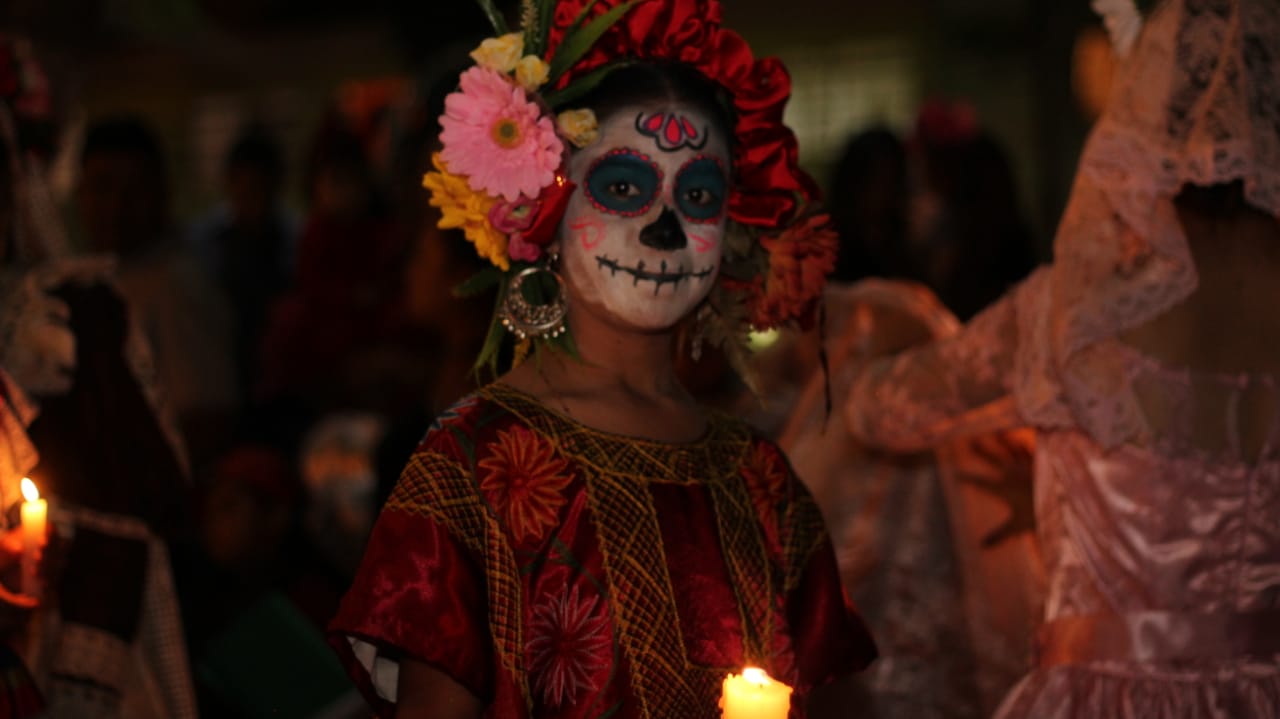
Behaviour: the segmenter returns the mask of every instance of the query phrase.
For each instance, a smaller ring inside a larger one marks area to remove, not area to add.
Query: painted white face
[[[718,276],[726,224],[730,167],[729,140],[715,129],[708,115],[679,102],[621,108],[601,124],[599,141],[573,155],[568,166],[570,179],[578,186],[569,203],[561,229],[562,270],[572,301],[621,325],[646,332],[671,328],[706,297]]]

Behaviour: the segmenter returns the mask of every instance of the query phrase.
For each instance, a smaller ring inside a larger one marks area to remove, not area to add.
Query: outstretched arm
[[[1043,270],[980,314],[953,337],[870,364],[860,376],[844,405],[846,419],[853,435],[866,444],[899,451],[923,451],[949,439],[1015,428],[1022,425],[1011,394],[1019,334],[1017,304],[1045,278]]]
[[[482,712],[481,702],[469,691],[447,674],[425,663],[406,658],[400,661],[398,692],[395,719],[478,719]]]

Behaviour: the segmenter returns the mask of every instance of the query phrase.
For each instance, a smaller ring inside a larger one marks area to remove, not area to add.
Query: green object
[[[222,702],[236,709],[237,715],[246,719],[307,719],[325,713],[353,691],[353,685],[319,631],[282,595],[273,593],[240,614],[207,648],[195,664],[199,679]]]

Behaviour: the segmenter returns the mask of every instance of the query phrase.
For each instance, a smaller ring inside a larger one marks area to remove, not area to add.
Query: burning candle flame
[[[37,501],[40,497],[39,492],[34,482],[30,479],[24,477],[21,481],[20,485],[22,495],[26,501],[31,502]]]
[[[745,667],[741,673],[742,678],[754,684],[764,686],[770,683],[770,677],[763,669],[755,667]]]

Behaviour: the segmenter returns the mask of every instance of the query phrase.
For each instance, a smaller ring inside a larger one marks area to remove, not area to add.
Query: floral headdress
[[[731,359],[741,358],[748,329],[766,330],[793,323],[806,328],[814,323],[826,276],[834,269],[837,241],[827,217],[810,209],[821,193],[816,184],[798,165],[795,134],[782,123],[791,81],[780,61],[773,58],[756,59],[741,36],[722,27],[720,0],[523,0],[520,30],[510,31],[491,0],[478,0],[499,36],[484,41],[471,55],[477,64],[462,73],[458,90],[447,98],[441,125],[443,150],[433,158],[435,169],[423,178],[433,205],[442,211],[441,229],[461,229],[480,255],[495,265],[458,288],[461,295],[478,293],[508,280],[537,263],[554,237],[574,187],[566,176],[567,146],[588,147],[598,135],[595,114],[572,104],[599,84],[611,71],[638,62],[677,62],[693,68],[728,92],[736,118],[733,141],[734,173],[728,205],[730,223],[719,282],[706,307],[699,311],[700,337],[725,347]],[[494,367],[504,328],[495,320],[477,366]],[[548,341],[569,342],[568,335]]]

